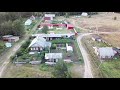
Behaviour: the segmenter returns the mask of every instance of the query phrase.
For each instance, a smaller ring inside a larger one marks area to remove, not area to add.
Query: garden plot
[[[68,59],[74,62],[78,62],[79,61],[79,57],[76,51],[76,47],[75,47],[74,43],[72,44],[70,44],[68,45],[73,47],[73,52],[68,52],[70,51],[67,52],[66,48],[66,44],[57,44],[57,45],[56,49],[51,49],[50,52],[53,53],[62,53],[63,57],[63,59]]]
[[[58,29],[56,28],[54,29],[49,29],[48,34],[52,33],[51,32],[55,34],[67,34],[68,32],[68,34],[73,32],[69,30],[68,30],[65,28]]]

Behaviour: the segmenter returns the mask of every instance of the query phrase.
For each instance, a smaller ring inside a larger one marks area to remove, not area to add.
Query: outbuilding
[[[19,40],[19,36],[13,36],[9,38],[8,37],[8,42],[17,42]]]
[[[92,40],[95,41],[101,42],[102,41],[102,37],[101,37],[97,35],[92,35]]]
[[[47,61],[48,62],[55,62],[53,63],[59,62],[57,61],[62,59],[62,53],[45,53],[45,58]]]
[[[29,19],[25,22],[25,25],[31,25],[32,21],[33,20]]]
[[[6,36],[2,36],[3,41],[8,41],[9,38],[13,36],[14,35],[4,35]]]
[[[88,13],[84,12],[80,15],[83,16],[88,16]]]

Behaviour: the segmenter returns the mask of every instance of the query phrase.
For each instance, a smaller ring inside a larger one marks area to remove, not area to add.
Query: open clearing
[[[72,22],[74,26],[75,24],[75,26],[83,29],[88,29],[92,31],[93,30],[94,32],[97,28],[98,31],[108,31],[106,32],[120,31],[119,27],[120,29],[120,14],[109,12],[111,13],[107,13],[103,12],[105,13],[100,13],[96,15],[91,16],[91,18],[85,17],[81,17],[77,18],[75,17],[67,18],[67,20],[71,22],[71,24]],[[117,18],[117,20],[112,19],[116,16]],[[83,31],[85,32],[86,30]]]
[[[17,66],[13,64],[9,64],[8,68],[9,66],[8,70],[9,68],[9,71],[5,71],[4,74],[3,78],[48,78],[52,77],[51,72],[47,71],[40,70],[39,67],[41,66],[34,65],[36,66],[32,65],[27,65]]]

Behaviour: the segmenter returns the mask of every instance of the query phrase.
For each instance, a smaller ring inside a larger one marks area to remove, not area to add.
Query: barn
[[[67,29],[69,30],[73,30],[74,28],[75,27],[71,24],[67,24]]]

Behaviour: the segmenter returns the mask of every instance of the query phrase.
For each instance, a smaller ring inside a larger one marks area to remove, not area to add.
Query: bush
[[[14,55],[15,56],[11,56],[10,59],[12,62],[14,60],[16,56]]]
[[[52,44],[51,49],[56,49],[57,45],[56,44]]]
[[[48,30],[48,26],[44,26],[42,30],[42,34],[43,33],[47,34]]]
[[[71,78],[71,76],[69,72],[68,73],[68,68],[65,62],[61,60],[62,61],[58,61],[54,68],[54,71],[52,73],[55,78]]]
[[[29,45],[30,44],[30,40],[27,41],[20,47],[26,49]]]
[[[18,57],[23,55],[23,52],[21,50],[16,53],[16,54]]]

